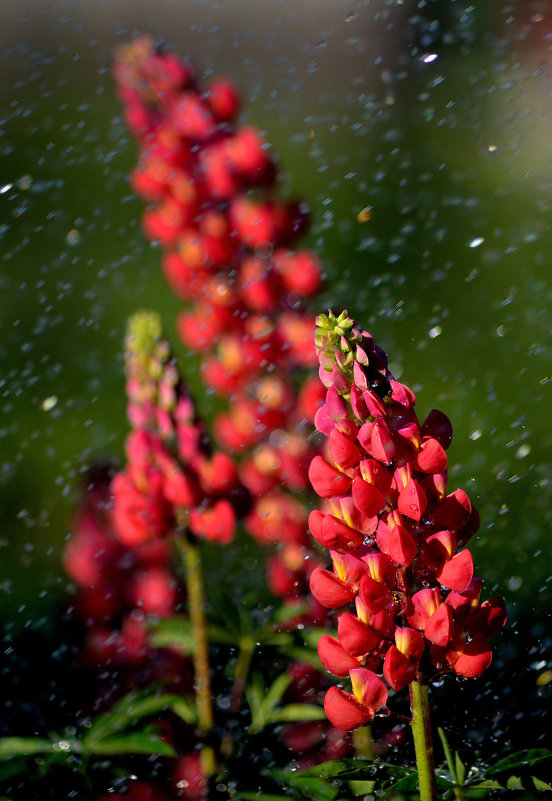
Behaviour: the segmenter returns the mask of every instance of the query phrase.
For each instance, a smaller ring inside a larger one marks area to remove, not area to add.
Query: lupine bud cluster
[[[162,339],[159,317],[150,313],[138,313],[129,322],[126,351],[128,413],[133,429],[126,442],[127,465],[112,481],[114,526],[120,541],[129,547],[169,535],[177,525],[186,525],[194,535],[225,544],[232,542],[236,525],[236,507],[239,512],[247,495],[239,483],[233,460],[223,452],[209,453],[203,426],[197,418],[192,400],[185,391],[167,342]]]
[[[290,247],[307,227],[307,214],[301,204],[279,200],[276,190],[277,170],[262,134],[252,126],[234,125],[241,103],[230,80],[215,80],[202,89],[191,66],[172,53],[157,51],[148,37],[141,37],[120,49],[114,72],[127,123],[140,144],[139,162],[131,177],[134,190],[149,204],[142,219],[145,234],[163,249],[163,271],[173,291],[187,304],[176,325],[186,347],[200,354],[202,375],[207,385],[232,401],[230,407],[215,418],[214,436],[220,447],[240,456],[239,477],[253,498],[253,510],[244,524],[250,534],[264,544],[278,542],[279,547],[267,577],[274,594],[290,597],[307,592],[309,563],[303,557],[308,544],[305,506],[287,493],[308,490],[307,468],[314,451],[300,431],[312,418],[323,397],[318,381],[310,379],[297,388],[297,378],[302,369],[317,364],[312,344],[313,317],[305,311],[305,301],[320,288],[321,267],[315,253]]]
[[[479,516],[463,489],[448,490],[446,450],[452,440],[452,426],[445,414],[433,409],[421,425],[414,410],[416,398],[411,388],[395,380],[388,368],[386,353],[344,312],[336,318],[332,312],[317,317],[315,339],[326,399],[314,418],[317,429],[328,438],[326,456],[318,455],[310,462],[309,477],[315,491],[325,502],[322,509],[313,511],[309,518],[310,533],[330,552],[333,570],[316,568],[311,575],[310,588],[319,602],[332,610],[354,603],[354,611],[344,611],[337,617],[337,638],[324,635],[319,642],[319,657],[326,668],[337,677],[351,677],[352,694],[333,686],[326,695],[325,708],[330,721],[338,728],[348,731],[371,720],[387,704],[388,685],[398,692],[427,671],[449,671],[464,677],[478,677],[490,666],[492,655],[489,640],[500,631],[506,622],[505,604],[499,597],[480,602],[482,580],[475,577],[472,557],[465,545],[479,527]]]

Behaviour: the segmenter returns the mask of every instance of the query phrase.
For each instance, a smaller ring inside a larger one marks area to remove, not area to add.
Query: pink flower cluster
[[[128,415],[133,428],[126,443],[127,465],[112,481],[114,526],[120,541],[131,547],[170,534],[178,526],[186,526],[196,536],[226,544],[232,541],[236,526],[236,503],[242,506],[247,494],[240,485],[233,460],[223,452],[210,453],[203,424],[197,419],[192,399],[185,391],[166,341],[161,338],[161,326],[157,315],[145,312],[134,315],[129,324],[126,351]]]
[[[182,672],[182,665],[169,666],[167,658],[153,660],[147,641],[146,616],[167,617],[174,613],[179,594],[177,584],[171,572],[171,549],[168,540],[156,540],[132,547],[125,546],[119,539],[114,528],[109,471],[97,468],[87,474],[87,491],[73,523],[73,534],[66,547],[63,558],[65,570],[78,588],[73,600],[74,612],[85,622],[86,632],[81,661],[93,667],[110,665],[114,668],[134,669],[148,660],[166,676],[175,671]]]
[[[452,427],[446,415],[433,409],[421,425],[414,410],[416,398],[411,389],[392,378],[384,351],[343,312],[337,319],[332,313],[317,318],[316,345],[326,400],[314,418],[317,429],[327,437],[327,454],[314,457],[308,471],[313,488],[325,502],[323,509],[311,512],[308,525],[315,539],[330,551],[334,570],[314,569],[310,581],[312,593],[323,606],[334,609],[354,602],[355,614],[345,610],[337,618],[337,638],[324,635],[319,641],[319,655],[324,666],[336,676],[351,678],[353,694],[332,686],[326,695],[325,708],[330,721],[346,731],[368,722],[387,703],[388,689],[378,674],[397,692],[422,676],[427,664],[439,671],[451,671],[462,677],[479,677],[490,665],[492,656],[489,640],[501,630],[506,620],[505,605],[500,597],[481,602],[482,579],[474,577],[473,557],[465,545],[479,527],[479,516],[463,489],[447,492],[447,450],[452,438]]]
[[[317,363],[311,340],[314,318],[305,311],[305,301],[319,289],[322,269],[314,252],[290,249],[292,244],[307,228],[307,215],[298,202],[282,202],[275,194],[277,171],[264,138],[255,127],[234,125],[240,102],[231,81],[218,79],[202,90],[190,65],[172,53],[157,51],[148,37],[141,37],[120,49],[114,72],[128,125],[140,144],[140,159],[131,179],[135,191],[149,204],[143,216],[144,233],[163,248],[163,271],[173,291],[188,304],[178,317],[177,330],[187,348],[200,354],[202,375],[207,385],[232,402],[228,409],[216,416],[213,432],[218,445],[239,457],[239,479],[253,497],[253,509],[244,524],[249,533],[263,544],[280,544],[269,571],[269,583],[274,594],[285,597],[306,593],[309,567],[303,556],[310,543],[306,534],[306,509],[292,494],[308,489],[307,469],[313,451],[300,429],[311,422],[323,398],[318,380],[308,380],[297,389],[297,376]]]
[[[234,463],[226,453],[209,452],[205,430],[196,416],[192,400],[185,391],[167,342],[162,339],[159,319],[154,314],[138,313],[129,322],[126,353],[128,414],[133,428],[126,442],[127,464],[109,481],[106,474],[91,484],[75,522],[74,533],[65,550],[64,562],[67,573],[78,586],[77,611],[89,624],[88,651],[92,661],[134,664],[144,661],[148,653],[145,620],[149,614],[162,618],[174,615],[178,596],[178,586],[172,570],[172,544],[169,537],[180,526],[186,526],[195,536],[225,544],[232,542],[238,517],[247,511],[249,504],[248,492],[240,485]]]

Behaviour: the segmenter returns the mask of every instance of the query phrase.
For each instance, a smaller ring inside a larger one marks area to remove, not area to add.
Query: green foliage
[[[352,759],[333,760],[303,771],[275,774],[283,786],[299,793],[286,796],[296,798],[353,799],[358,796],[374,793],[379,796],[397,801],[418,797],[417,784],[417,771],[413,768],[376,761],[372,762],[358,758]],[[532,749],[514,752],[489,766],[475,766],[467,770],[459,754],[455,751],[454,762],[444,732],[439,731],[441,741],[448,751],[447,766],[435,772],[439,798],[461,801],[492,798],[494,791],[524,792],[523,798],[537,798],[530,792],[551,790],[552,786],[532,773],[534,766],[552,759],[552,752],[547,749]],[[524,768],[524,775],[513,774],[507,775],[510,770]]]
[[[262,675],[257,673],[253,677],[249,687],[246,691],[246,695],[251,714],[251,723],[249,729],[250,734],[257,733],[267,726],[278,723],[303,721],[324,720],[326,716],[323,709],[319,706],[312,704],[297,703],[279,706],[281,700],[291,681],[291,676],[283,674],[277,677],[270,687],[266,688]]]

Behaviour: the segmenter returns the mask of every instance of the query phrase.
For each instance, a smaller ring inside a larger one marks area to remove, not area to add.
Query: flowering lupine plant
[[[210,389],[231,400],[228,409],[217,414],[213,429],[218,445],[237,458],[240,479],[252,497],[252,510],[244,522],[247,532],[263,545],[277,546],[269,564],[267,579],[272,592],[294,603],[313,604],[308,592],[308,572],[314,562],[303,559],[310,542],[306,532],[307,508],[297,495],[308,489],[307,467],[315,452],[305,433],[323,396],[317,379],[305,377],[305,369],[317,364],[312,344],[313,315],[306,311],[305,301],[319,290],[322,269],[315,252],[291,247],[307,228],[308,214],[300,203],[278,199],[276,166],[261,132],[251,125],[235,125],[241,102],[232,82],[220,78],[202,88],[191,65],[176,54],[157,50],[149,37],[142,36],[119,49],[114,72],[127,123],[140,145],[139,162],[131,177],[132,188],[149,204],[142,219],[145,235],[163,249],[163,271],[174,293],[187,304],[177,320],[178,334],[187,348],[200,354],[202,378]],[[323,612],[316,603],[312,618]]]
[[[309,582],[315,598],[327,608],[338,609],[354,603],[354,612],[344,611],[337,617],[337,638],[323,635],[317,648],[323,665],[337,677],[350,677],[352,693],[334,686],[326,693],[325,712],[336,727],[348,731],[369,722],[388,702],[388,686],[395,691],[410,687],[412,721],[422,799],[435,797],[426,681],[443,670],[471,679],[482,675],[492,661],[490,641],[503,627],[507,618],[503,600],[497,597],[481,602],[482,580],[474,576],[473,559],[466,545],[479,526],[479,516],[463,489],[447,490],[447,450],[452,438],[452,426],[445,414],[433,409],[421,425],[414,410],[416,399],[412,389],[394,379],[388,368],[386,353],[344,311],[337,317],[331,312],[317,317],[315,339],[326,399],[315,418],[316,429],[327,437],[327,454],[315,456],[308,471],[312,486],[325,503],[309,516],[309,527],[316,540],[329,550],[334,569],[315,568]]]

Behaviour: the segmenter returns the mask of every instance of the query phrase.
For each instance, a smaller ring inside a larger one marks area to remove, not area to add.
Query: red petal
[[[352,486],[352,493],[354,504],[361,513],[371,517],[376,516],[384,510],[386,503],[384,495],[373,485],[367,482],[360,476],[356,476],[353,481]]]
[[[474,568],[472,556],[469,550],[465,549],[449,560],[437,574],[437,578],[440,584],[456,592],[462,592],[467,589],[473,577]]]
[[[440,531],[430,536],[422,546],[422,556],[424,564],[431,569],[437,571],[441,569],[445,563],[451,559],[454,553],[456,546],[456,537],[454,533],[449,531]]]
[[[329,450],[333,461],[342,469],[348,469],[357,465],[360,460],[360,452],[354,443],[346,435],[336,428],[334,428],[329,437]]]
[[[326,404],[329,416],[334,420],[340,420],[348,417],[349,413],[346,402],[344,400],[339,394],[335,386],[332,384],[328,389],[326,396]]]
[[[376,581],[386,585],[392,586],[395,579],[396,569],[391,559],[385,554],[374,552],[365,555],[364,561],[368,568],[370,576]]]
[[[356,594],[354,589],[350,587],[339,579],[333,572],[319,568],[315,568],[310,578],[310,588],[312,593],[319,602],[326,608],[338,608],[352,601]]]
[[[236,523],[235,513],[230,503],[225,499],[219,499],[211,509],[202,509],[192,510],[190,514],[190,529],[197,536],[205,538],[209,541],[218,542],[222,544],[228,544],[233,541]]]
[[[459,675],[469,678],[476,678],[482,675],[490,665],[492,660],[492,651],[486,638],[480,634],[476,634],[470,642],[465,643],[461,649],[447,653],[447,659],[455,672]]]
[[[351,407],[355,416],[360,420],[363,420],[367,417],[368,413],[366,405],[362,398],[361,391],[353,384],[351,387],[351,394],[350,398],[351,402]]]
[[[308,526],[311,533],[314,538],[321,544],[325,545],[325,544],[322,538],[322,523],[325,517],[325,514],[319,510],[314,510],[310,512],[308,519]]]
[[[321,525],[321,536],[319,540],[325,547],[345,551],[353,550],[361,546],[364,540],[364,535],[358,531],[350,527],[345,523],[332,515],[326,514],[323,518]]]
[[[385,524],[380,521],[376,534],[377,545],[383,553],[389,556],[396,564],[407,567],[411,565],[417,553],[417,545],[412,535],[402,526],[395,526],[391,529]]]
[[[373,650],[379,643],[381,639],[380,635],[353,615],[349,613],[344,613],[338,617],[338,635],[339,641],[345,650],[353,656],[358,657],[362,656]]]
[[[388,691],[383,681],[374,673],[366,668],[357,667],[350,670],[350,674],[354,695],[361,705],[370,711],[371,717],[387,703]]]
[[[444,413],[434,409],[428,415],[421,428],[421,432],[423,437],[430,436],[438,440],[446,451],[451,442],[453,430],[452,425],[449,419]]]
[[[326,714],[332,725],[341,730],[346,731],[350,731],[364,725],[372,719],[370,711],[362,708],[353,695],[346,693],[342,690],[336,687],[331,687],[326,694],[324,702],[324,707]]]
[[[362,477],[367,482],[375,485],[385,496],[389,493],[393,479],[392,475],[386,467],[374,459],[366,459],[361,461],[359,466]]]
[[[381,398],[369,389],[365,389],[362,393],[362,398],[364,401],[370,415],[375,418],[380,418],[385,416],[385,404]]]
[[[421,659],[425,646],[424,638],[418,630],[411,628],[401,628],[397,627],[395,630],[395,643],[400,652],[410,660],[417,663]]]
[[[360,428],[357,437],[359,443],[365,451],[370,452],[372,432],[374,427],[374,422],[365,422]]]
[[[392,591],[386,585],[378,582],[366,574],[362,579],[360,586],[360,594],[362,601],[366,603],[372,612],[376,612],[389,606],[393,599]]]
[[[322,456],[318,455],[313,458],[308,473],[310,481],[316,493],[323,498],[331,498],[335,496],[343,495],[347,493],[351,486],[352,480],[347,476],[325,461]]]
[[[461,593],[452,591],[447,596],[445,602],[453,608],[454,617],[457,622],[461,621],[467,616],[469,612],[478,608],[483,582],[481,578],[475,577],[470,583]]]
[[[408,613],[407,618],[410,625],[417,629],[424,630],[428,620],[438,607],[440,603],[440,593],[437,587],[423,589],[415,593],[411,599],[411,607]]]
[[[377,420],[374,424],[372,431],[370,446],[370,452],[373,457],[384,464],[391,462],[395,454],[395,446],[388,428],[386,424],[381,420]]]
[[[435,508],[433,515],[433,522],[441,528],[457,531],[465,526],[470,516],[472,507],[467,495],[463,490],[459,489],[446,497],[443,503]]]
[[[317,430],[328,437],[334,429],[335,423],[329,415],[327,404],[325,403],[316,410],[314,417],[314,424]]]
[[[444,472],[447,466],[447,457],[444,449],[438,440],[434,438],[429,438],[424,441],[421,446],[417,456],[417,469],[425,473],[431,474]]]
[[[391,394],[393,401],[408,408],[410,408],[416,404],[416,398],[414,392],[409,387],[394,380],[390,380]]]
[[[507,614],[505,604],[502,598],[498,597],[494,597],[483,602],[479,608],[473,614],[469,619],[468,625],[470,632],[478,632],[484,635],[489,639],[495,636],[501,631],[505,624],[507,619]]]
[[[427,504],[426,496],[420,484],[413,479],[410,479],[400,494],[398,500],[398,508],[401,513],[407,517],[419,522],[425,511]]]
[[[394,690],[399,691],[412,682],[416,676],[416,666],[409,661],[393,644],[386,653],[383,668],[383,675],[387,682]]]
[[[339,677],[344,677],[348,675],[351,668],[358,667],[358,660],[345,651],[345,650],[338,640],[327,635],[323,635],[318,642],[318,654],[321,661],[326,670]]]
[[[426,638],[437,645],[445,647],[450,642],[453,632],[453,620],[451,608],[445,604],[441,604],[437,609],[430,617],[425,626],[424,633]]]

